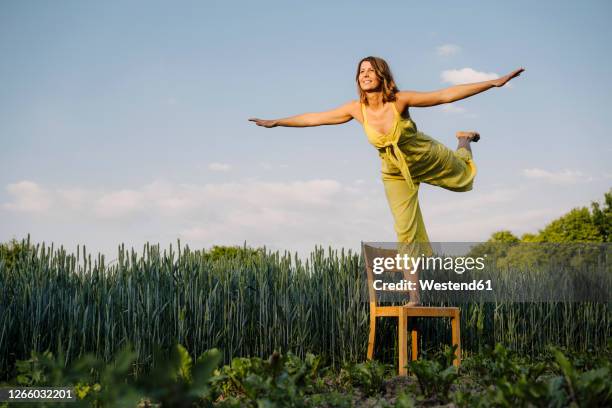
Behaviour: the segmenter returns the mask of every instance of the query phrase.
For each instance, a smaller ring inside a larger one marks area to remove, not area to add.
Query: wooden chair
[[[373,359],[375,339],[376,317],[398,317],[399,375],[403,376],[407,375],[406,367],[408,360],[407,334],[409,326],[411,330],[411,359],[416,361],[418,354],[418,328],[412,318],[423,317],[451,317],[452,345],[457,345],[456,358],[453,363],[457,368],[460,364],[461,360],[460,325],[460,308],[454,307],[396,306],[378,306],[378,298],[373,286],[374,280],[372,265],[374,257],[395,257],[398,250],[373,247],[362,242],[362,249],[365,261],[370,299],[370,326],[367,356],[369,360]],[[391,272],[404,272],[401,270],[387,270]],[[408,298],[408,291],[402,291]]]

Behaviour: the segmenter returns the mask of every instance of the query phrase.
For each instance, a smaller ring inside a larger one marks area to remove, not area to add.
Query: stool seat
[[[457,307],[436,307],[414,306],[403,306],[404,311],[407,316],[422,317],[457,317],[461,310]]]

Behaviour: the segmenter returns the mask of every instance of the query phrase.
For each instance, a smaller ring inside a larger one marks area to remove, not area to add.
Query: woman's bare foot
[[[459,138],[467,138],[466,140],[470,142],[477,142],[480,138],[480,136],[478,132],[472,131],[457,131],[456,133],[456,137]]]

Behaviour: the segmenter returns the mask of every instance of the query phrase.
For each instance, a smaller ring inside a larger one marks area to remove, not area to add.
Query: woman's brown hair
[[[359,75],[361,64],[365,61],[369,61],[374,69],[377,76],[381,82],[381,89],[383,96],[383,103],[394,101],[396,100],[395,94],[400,91],[399,90],[396,85],[391,71],[386,61],[380,57],[369,56],[364,58],[358,63],[356,77],[357,86],[361,102],[367,105],[368,104],[365,92],[361,88],[359,84]]]

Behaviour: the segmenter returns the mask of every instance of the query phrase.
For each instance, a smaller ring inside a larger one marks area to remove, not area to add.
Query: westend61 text
[[[412,275],[420,268],[439,270],[452,270],[457,273],[460,274],[473,269],[481,270],[485,268],[484,261],[485,257],[443,257],[437,256],[427,257],[423,255],[419,257],[412,257],[406,254],[402,255],[398,254],[394,257],[377,257],[373,259],[373,273],[380,274],[388,270],[399,270],[397,269],[409,270]]]
[[[493,290],[492,287],[491,280],[474,280],[470,282],[454,282],[450,281],[446,282],[437,282],[434,280],[419,280],[419,285],[421,290],[450,291],[472,291]],[[388,291],[405,291],[416,290],[416,283],[412,281],[402,280],[399,282],[384,282],[380,280],[376,280],[372,283],[375,290]]]

